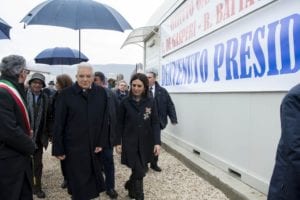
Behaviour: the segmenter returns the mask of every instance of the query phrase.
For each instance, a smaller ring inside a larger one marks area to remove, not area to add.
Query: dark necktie
[[[152,91],[153,87],[151,86],[149,91],[150,95],[150,96],[154,98],[153,89]]]

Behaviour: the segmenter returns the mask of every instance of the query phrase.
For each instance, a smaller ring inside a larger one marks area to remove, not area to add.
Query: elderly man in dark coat
[[[92,84],[94,79],[92,67],[89,63],[79,63],[76,77],[78,81],[72,86],[62,90],[57,101],[57,105],[55,113],[55,117],[53,141],[53,155],[61,160],[65,160],[66,174],[68,182],[68,191],[72,196],[72,200],[88,200],[98,197],[100,192],[104,190],[104,183],[100,168],[100,160],[98,154],[107,144],[108,137],[107,134],[107,96],[104,88]]]
[[[32,176],[31,159],[30,155],[32,155],[35,149],[35,146],[31,138],[32,131],[31,131],[28,113],[26,109],[24,82],[30,70],[25,69],[26,63],[25,59],[22,56],[12,55],[3,58],[0,67],[1,72],[0,83],[0,200],[33,200],[31,187],[32,181]]]
[[[290,90],[284,98],[282,102],[280,111],[281,123],[281,137],[278,146],[275,165],[269,188],[268,200],[300,200],[300,84]]]

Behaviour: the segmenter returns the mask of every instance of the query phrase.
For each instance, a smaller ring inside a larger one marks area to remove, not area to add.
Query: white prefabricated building
[[[281,100],[290,88],[299,83],[300,77],[300,1],[292,0],[166,0],[148,22],[149,26],[135,29],[123,45],[132,43],[141,42],[144,49],[144,62],[145,70],[155,67],[159,72],[159,83],[168,90],[175,104],[178,117],[179,124],[175,126],[169,124],[162,134],[162,140],[168,140],[188,150],[191,154],[196,153],[203,159],[228,173],[233,173],[238,179],[266,195],[274,165],[277,146],[281,132],[279,112]]]

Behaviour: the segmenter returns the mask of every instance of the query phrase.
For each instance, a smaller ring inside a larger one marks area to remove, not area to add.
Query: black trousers
[[[61,160],[60,163],[62,174],[65,181],[66,179],[66,170],[65,167],[66,169],[65,164],[65,160]]]
[[[151,162],[151,166],[157,166],[158,160],[158,155],[156,156],[157,155],[153,155],[153,158]]]
[[[33,156],[33,188],[36,190],[40,190],[41,188],[41,183],[42,173],[43,165],[42,161],[43,157],[43,149],[42,145],[38,145],[38,147],[35,152]]]
[[[32,189],[31,184],[30,184],[28,179],[24,176],[24,180],[22,189],[21,191],[20,200],[32,200],[33,198]]]
[[[145,169],[146,165],[143,165],[141,160],[140,156],[137,156],[138,159],[137,159],[133,168],[131,169],[132,171],[130,178],[130,180],[140,180],[144,178],[146,173],[145,174]]]
[[[113,157],[113,148],[103,148],[99,155],[103,165],[105,177],[105,181],[106,189],[107,191],[115,188],[115,169]]]

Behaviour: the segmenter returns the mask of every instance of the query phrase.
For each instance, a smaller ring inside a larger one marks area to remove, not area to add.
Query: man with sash
[[[28,113],[26,107],[24,85],[24,83],[29,72],[26,68],[26,60],[21,56],[15,55],[11,55],[3,58],[0,64],[1,77],[0,78],[0,200],[32,200],[33,198],[31,186],[32,184],[32,177],[31,156],[35,150],[35,146],[31,138],[32,134]]]

